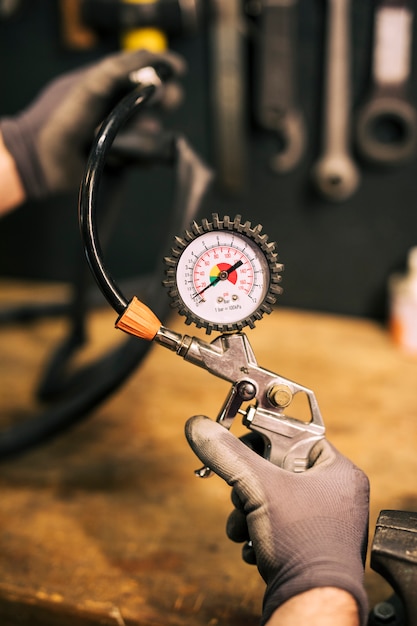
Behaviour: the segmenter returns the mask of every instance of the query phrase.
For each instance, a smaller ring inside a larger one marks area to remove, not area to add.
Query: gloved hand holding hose
[[[232,498],[235,508],[228,520],[227,533],[232,540],[240,542],[251,540],[254,550],[244,548],[243,559],[251,563],[254,554],[258,569],[267,586],[263,606],[262,624],[272,624],[271,615],[288,601],[310,590],[335,588],[346,592],[357,601],[351,621],[344,622],[341,615],[334,616],[337,624],[365,624],[367,619],[367,599],[363,584],[364,566],[367,541],[369,506],[369,484],[366,475],[325,440],[321,440],[313,449],[312,466],[303,473],[293,473],[278,467],[259,455],[219,424],[203,416],[190,418],[186,425],[186,434],[189,444],[200,459],[232,487]],[[314,615],[309,614],[308,624],[326,624],[331,622],[314,620]],[[282,620],[275,623],[284,624],[288,623]]]
[[[175,84],[175,78],[184,72],[184,64],[181,58],[174,53],[154,54],[144,50],[116,53],[96,63],[61,76],[50,83],[27,109],[12,117],[6,117],[0,120],[0,131],[5,147],[14,161],[23,186],[24,199],[39,199],[58,193],[77,189],[83,174],[90,146],[97,127],[133,84],[129,79],[130,73],[149,65],[166,67],[173,79],[166,87],[161,104],[166,107],[176,106],[180,89]]]

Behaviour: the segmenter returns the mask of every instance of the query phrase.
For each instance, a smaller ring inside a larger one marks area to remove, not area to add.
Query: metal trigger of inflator
[[[259,433],[265,441],[264,456],[274,464],[293,472],[301,472],[309,467],[311,450],[316,443],[325,436],[325,428],[315,395],[312,390],[280,376],[259,366],[247,336],[241,332],[220,335],[210,343],[195,337],[182,336],[162,327],[155,337],[157,342],[174,351],[180,356],[218,377],[231,382],[232,386],[217,418],[218,422],[229,430],[237,414],[243,415],[242,423],[251,430]],[[307,397],[310,416],[305,420],[289,416],[286,411],[291,405],[295,396],[301,392]],[[211,474],[209,468],[203,467],[195,473],[202,478]],[[241,408],[245,403],[250,403],[245,408]]]

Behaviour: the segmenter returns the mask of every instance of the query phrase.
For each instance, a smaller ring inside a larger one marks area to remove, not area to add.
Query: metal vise
[[[393,626],[417,626],[417,513],[412,512],[383,510],[378,517],[371,555],[371,567],[385,578],[395,592],[393,596],[386,601],[376,605],[370,615],[368,626],[374,626],[386,624]]]

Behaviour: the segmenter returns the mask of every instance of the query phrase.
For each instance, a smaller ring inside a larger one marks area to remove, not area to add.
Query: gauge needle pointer
[[[218,276],[199,292],[196,293],[194,297],[200,296],[209,288],[217,284],[218,282],[226,280],[232,272],[233,272],[243,264],[242,260],[239,260],[232,266],[226,270],[223,270],[219,272]]]

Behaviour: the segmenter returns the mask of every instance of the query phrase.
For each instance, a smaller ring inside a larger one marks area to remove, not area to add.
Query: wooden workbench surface
[[[231,509],[229,489],[217,476],[205,481],[194,478],[193,470],[200,465],[186,443],[182,430],[187,417],[200,412],[215,418],[230,386],[158,346],[153,347],[142,365],[116,393],[83,422],[47,445],[0,465],[0,624],[85,625],[89,624],[189,626],[251,626],[258,623],[264,586],[255,569],[240,560],[240,547],[227,540],[223,527]],[[378,512],[384,508],[417,510],[417,361],[398,353],[383,327],[371,321],[289,310],[278,309],[247,333],[260,365],[315,390],[327,428],[328,439],[367,472],[371,481],[371,540]],[[42,320],[23,326],[14,325],[0,328],[1,425],[10,422],[11,416],[33,413],[37,406],[33,395],[40,372],[65,333],[66,319]],[[115,314],[105,309],[90,315],[91,338],[85,359],[124,337],[113,329]],[[0,284],[2,305],[20,300],[64,297],[62,287],[41,288]],[[385,598],[391,589],[369,568],[366,575],[371,604]],[[191,332],[175,317],[170,325],[181,332]]]

